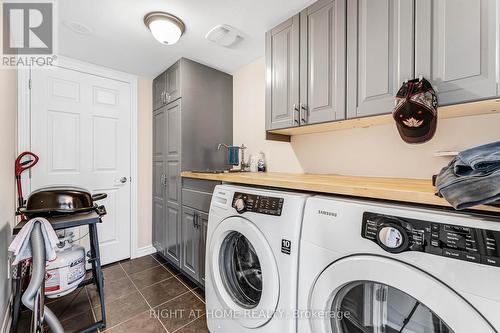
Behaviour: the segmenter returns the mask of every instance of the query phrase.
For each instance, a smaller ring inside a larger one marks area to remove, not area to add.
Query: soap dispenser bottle
[[[262,152],[259,153],[258,166],[258,172],[266,172],[267,167],[266,169],[265,154]]]

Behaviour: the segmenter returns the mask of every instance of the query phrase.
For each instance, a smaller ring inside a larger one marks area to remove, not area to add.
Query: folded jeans
[[[436,186],[440,194],[456,209],[465,209],[476,205],[492,203],[500,200],[500,167],[485,172],[477,171],[471,172],[466,175],[457,176],[454,171],[455,161],[453,161],[448,166],[442,169],[436,180]]]
[[[454,173],[458,176],[465,176],[482,172],[491,172],[500,167],[500,141],[491,143],[469,149],[463,151],[458,154],[454,164]]]

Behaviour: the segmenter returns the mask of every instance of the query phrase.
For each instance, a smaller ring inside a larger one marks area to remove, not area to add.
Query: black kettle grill
[[[63,215],[95,212],[101,216],[105,215],[106,211],[104,206],[98,206],[93,202],[106,198],[108,194],[102,193],[92,195],[89,191],[83,188],[74,186],[51,186],[42,188],[32,192],[28,198],[25,206],[18,208],[18,213],[26,216],[30,218],[35,217],[49,217]]]

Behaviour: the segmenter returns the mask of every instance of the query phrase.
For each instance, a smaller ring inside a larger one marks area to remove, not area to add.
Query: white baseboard
[[[133,255],[132,253],[132,259],[148,255],[149,255],[154,253],[158,251],[151,245],[150,245],[139,248],[138,247]]]
[[[0,331],[0,332],[4,333],[9,332],[12,319],[11,316],[11,308],[13,299],[11,294],[11,296],[5,310],[4,317]],[[10,279],[9,282],[10,284]]]

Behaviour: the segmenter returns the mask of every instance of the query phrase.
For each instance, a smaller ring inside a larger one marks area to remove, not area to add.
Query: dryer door
[[[449,287],[430,275],[412,266],[399,261],[377,256],[360,255],[344,258],[331,264],[316,280],[309,299],[309,310],[321,314],[309,319],[313,332],[330,333],[445,333],[496,332],[486,320],[463,298]]]
[[[279,281],[278,268],[272,251],[265,237],[253,223],[243,217],[229,217],[220,223],[211,237],[210,252],[210,260],[212,279],[215,283],[217,294],[221,303],[225,305],[229,313],[224,315],[236,320],[243,326],[249,328],[254,328],[262,326],[272,318],[276,309],[279,297]]]

